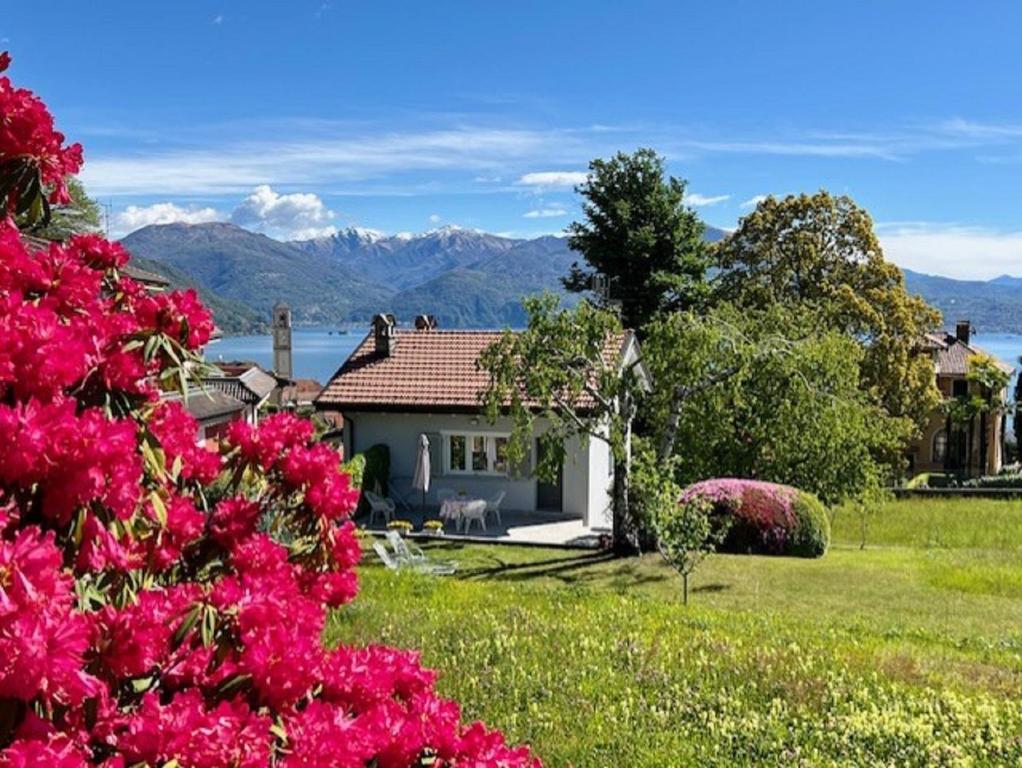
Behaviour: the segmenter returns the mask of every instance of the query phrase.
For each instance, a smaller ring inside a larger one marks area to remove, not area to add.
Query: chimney
[[[418,315],[415,319],[415,329],[418,331],[430,331],[436,329],[437,325],[436,317],[433,315]]]
[[[395,316],[392,314],[378,314],[374,317],[373,326],[376,355],[382,357],[389,357],[392,353],[397,341],[395,333]]]
[[[967,320],[959,320],[956,324],[956,336],[957,340],[967,345],[970,343],[971,329],[971,323]]]

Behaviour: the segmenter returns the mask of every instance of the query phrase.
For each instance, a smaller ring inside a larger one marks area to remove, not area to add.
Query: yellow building
[[[1006,413],[1003,407],[979,414],[968,424],[955,424],[944,407],[935,410],[920,439],[911,445],[909,453],[910,473],[946,472],[969,476],[998,473],[1003,466]],[[955,333],[928,333],[924,340],[925,347],[933,355],[937,386],[945,400],[977,394],[988,402],[1007,402],[1007,388],[999,393],[986,391],[977,383],[968,381],[969,358],[985,352],[971,343],[971,325],[967,320],[956,323]],[[1010,373],[1012,368],[999,362],[998,367]]]

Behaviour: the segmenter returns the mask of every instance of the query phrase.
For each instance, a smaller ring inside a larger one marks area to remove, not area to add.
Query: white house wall
[[[376,444],[387,444],[390,450],[391,484],[410,500],[418,498],[411,488],[419,434],[436,436],[446,432],[509,434],[512,426],[509,419],[502,419],[492,425],[483,417],[460,414],[423,414],[347,412],[345,416],[345,455],[362,452]],[[567,444],[563,476],[562,510],[566,517],[582,517],[588,526],[590,510],[602,511],[607,505],[607,469],[608,453],[602,441],[592,441],[584,448],[576,438]],[[432,451],[433,470],[427,502],[435,505],[437,489],[462,491],[471,496],[487,498],[502,490],[508,492],[502,505],[505,509],[531,511],[536,509],[537,485],[534,477],[513,478],[501,475],[443,474],[444,463],[441,444]]]
[[[613,459],[611,450],[605,441],[592,439],[588,453],[589,462],[587,482],[587,502],[589,513],[586,523],[590,528],[604,528],[610,530],[612,526],[613,482]]]

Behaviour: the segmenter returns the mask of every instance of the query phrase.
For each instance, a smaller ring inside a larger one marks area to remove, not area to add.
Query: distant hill
[[[269,325],[267,317],[259,314],[252,308],[240,301],[226,298],[215,293],[177,268],[149,259],[133,255],[131,264],[163,276],[170,282],[171,288],[175,289],[194,288],[205,305],[213,312],[217,326],[224,334],[249,334],[265,332]]]
[[[290,303],[297,323],[328,324],[342,322],[360,307],[383,302],[394,290],[363,278],[350,269],[290,245],[227,223],[173,224],[148,226],[128,235],[121,242],[134,256],[177,270],[201,286],[224,298],[242,302],[261,317],[269,317],[270,308],[278,299]]]
[[[155,225],[138,230],[121,240],[142,267],[164,274],[175,285],[194,285],[215,314],[218,326],[228,333],[263,331],[272,304],[281,299],[291,305],[297,323],[329,325],[367,321],[375,312],[392,311],[404,320],[421,313],[435,314],[443,327],[496,327],[522,324],[525,319],[520,297],[546,290],[561,292],[560,279],[580,256],[569,249],[565,238],[550,236],[522,240],[450,227],[419,234],[390,236],[352,227],[327,238],[286,244],[227,223]],[[1022,277],[1002,276],[989,281],[962,281],[905,270],[906,286],[942,311],[947,325],[969,318],[981,332],[1022,332]],[[725,231],[707,227],[706,240],[714,242],[727,235]]]
[[[945,327],[952,327],[958,319],[968,319],[981,333],[1022,333],[1022,278],[1003,276],[987,281],[969,281],[924,274],[905,269],[904,274],[908,290],[921,296],[929,303],[941,311]]]

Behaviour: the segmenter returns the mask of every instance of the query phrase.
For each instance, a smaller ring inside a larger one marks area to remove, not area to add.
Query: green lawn
[[[388,573],[367,558],[359,600],[332,616],[330,641],[381,642],[422,649],[425,663],[442,671],[441,691],[461,701],[467,714],[505,729],[512,739],[531,742],[548,765],[631,766],[766,764],[825,765],[1001,765],[1022,763],[1022,758],[1022,577],[1022,502],[916,500],[893,503],[871,522],[865,550],[859,550],[860,522],[846,509],[835,513],[833,549],[815,561],[747,556],[713,556],[695,575],[691,605],[680,605],[679,578],[654,555],[619,561],[599,554],[500,546],[432,545],[431,553],[461,563],[457,578],[430,578]]]

